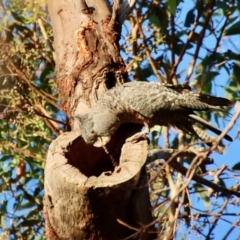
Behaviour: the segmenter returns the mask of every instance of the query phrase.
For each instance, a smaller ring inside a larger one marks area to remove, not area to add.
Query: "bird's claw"
[[[113,171],[108,171],[102,173],[106,176],[110,176],[114,173],[120,173],[122,169],[120,166],[116,166],[118,167],[115,167]]]
[[[145,140],[149,139],[147,137],[147,133],[143,132],[138,132],[140,133],[137,133],[130,137],[126,139],[126,143],[127,142],[135,143],[140,141],[141,140]]]
[[[113,172],[111,171],[107,171],[102,173],[106,176],[111,176]]]

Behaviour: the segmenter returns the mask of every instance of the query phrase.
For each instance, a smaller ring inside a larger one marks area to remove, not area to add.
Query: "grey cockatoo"
[[[140,123],[146,126],[146,133],[149,133],[149,128],[155,125],[172,126],[176,127],[188,134],[194,135],[204,141],[208,141],[213,140],[206,133],[196,126],[197,122],[218,135],[222,131],[216,128],[206,121],[195,114],[194,111],[221,111],[220,106],[231,106],[232,102],[227,99],[194,92],[188,86],[178,85],[163,85],[159,83],[147,82],[140,82],[134,81],[113,88],[103,94],[103,95],[88,113],[84,115],[77,115],[75,119],[79,120],[83,138],[87,144],[91,144],[97,147],[103,146],[109,142],[112,136],[121,124],[126,123]],[[225,135],[225,139],[232,141],[231,136]]]

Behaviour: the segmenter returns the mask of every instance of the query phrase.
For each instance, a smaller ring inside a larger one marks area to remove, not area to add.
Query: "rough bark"
[[[95,1],[91,0],[85,2],[72,0],[49,1],[48,7],[52,22],[54,37],[54,46],[56,53],[56,60],[57,83],[61,106],[70,120],[72,131],[63,134],[56,139],[49,148],[45,170],[45,188],[44,213],[46,224],[46,235],[48,239],[121,239],[132,235],[133,231],[117,221],[118,219],[127,224],[140,229],[142,224],[149,224],[152,220],[146,174],[144,165],[147,155],[147,144],[145,140],[135,144],[125,142],[126,138],[140,130],[141,126],[128,124],[121,126],[107,146],[108,154],[101,148],[96,148],[86,144],[81,137],[81,133],[78,125],[74,123],[74,114],[79,113],[84,114],[97,100],[102,93],[117,84],[121,84],[127,80],[126,68],[119,54],[118,42],[120,34],[120,28],[117,17],[119,6],[115,2],[113,15],[111,8],[102,0]],[[138,238],[145,239],[153,239],[153,234],[139,231]],[[113,173],[113,158],[119,165]],[[93,13],[89,14],[89,10],[94,9]]]
[[[85,113],[89,107],[93,105],[99,96],[108,89],[116,85],[127,81],[127,75],[125,66],[122,59],[119,54],[119,47],[118,42],[120,35],[120,28],[117,22],[113,24],[109,25],[111,18],[111,9],[104,0],[95,1],[93,0],[88,0],[86,6],[82,0],[52,1],[48,0],[48,8],[51,18],[53,28],[54,40],[54,46],[56,53],[56,65],[58,89],[60,99],[60,103],[62,108],[70,119],[72,126],[75,112]],[[87,6],[94,8],[93,15],[89,15],[83,13]]]
[[[126,227],[117,222],[118,219],[137,228],[141,228],[138,223],[147,224],[152,221],[149,202],[149,196],[145,172],[141,170],[145,162],[148,152],[146,140],[135,144],[128,142],[123,145],[121,152],[116,152],[116,144],[122,145],[126,137],[130,134],[122,134],[122,138],[118,139],[117,143],[113,142],[108,147],[114,158],[120,159],[120,164],[115,171],[111,173],[112,167],[111,161],[108,155],[100,148],[95,149],[94,147],[86,145],[79,135],[79,131],[63,133],[59,138],[52,143],[49,150],[45,173],[45,206],[47,210],[49,221],[59,239],[121,239],[128,236],[133,233]],[[152,239],[150,235],[143,234],[143,239]],[[141,188],[138,187],[140,183]],[[127,130],[131,133],[130,129]]]

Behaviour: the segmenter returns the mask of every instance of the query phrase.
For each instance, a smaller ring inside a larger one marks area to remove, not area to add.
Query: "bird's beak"
[[[102,147],[106,145],[110,140],[112,138],[108,137],[98,137],[97,141],[95,142],[94,142],[93,146],[98,147]]]

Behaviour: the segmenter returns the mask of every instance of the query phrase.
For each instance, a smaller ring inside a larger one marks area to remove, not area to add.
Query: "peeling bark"
[[[120,34],[120,28],[118,23],[109,25],[111,18],[111,9],[103,0],[99,1],[87,1],[87,6],[94,9],[93,13],[89,15],[83,13],[86,6],[80,1],[69,0],[67,1],[48,1],[48,7],[53,27],[54,39],[54,46],[56,53],[56,57],[57,83],[61,106],[69,118],[72,126],[74,117],[76,111],[83,113],[86,112],[88,108],[92,106],[103,92],[117,84],[121,84],[127,81],[127,74],[125,65],[119,53],[119,47],[118,42]]]

